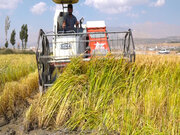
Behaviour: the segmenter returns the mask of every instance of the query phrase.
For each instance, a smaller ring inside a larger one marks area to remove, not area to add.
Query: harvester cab
[[[67,64],[71,62],[71,58],[79,56],[83,58],[84,61],[88,61],[94,56],[104,56],[110,53],[116,55],[120,58],[121,57],[125,58],[132,62],[135,61],[135,47],[131,29],[122,32],[116,31],[107,32],[107,29],[104,21],[89,21],[85,24],[83,24],[85,18],[81,18],[80,23],[80,27],[75,28],[72,30],[68,30],[63,28],[63,22],[66,15],[68,14],[67,9],[67,4],[73,4],[78,3],[78,0],[51,0],[57,4],[62,4],[62,10],[56,10],[54,17],[53,29],[53,33],[45,33],[41,28],[40,30],[38,40],[38,44],[36,53],[36,57],[39,75],[39,84],[41,94],[47,88],[52,85],[56,78],[56,73],[54,76],[54,72],[56,68],[63,69]]]

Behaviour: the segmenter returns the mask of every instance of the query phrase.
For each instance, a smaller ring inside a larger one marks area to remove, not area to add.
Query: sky
[[[132,28],[134,37],[149,38],[159,38],[171,36],[180,36],[180,10],[179,6],[180,4],[180,0],[79,0],[80,3],[74,4],[74,10],[73,14],[80,20],[82,16],[86,21],[94,21],[103,20],[106,22],[106,26],[109,27],[121,28]],[[8,39],[10,38],[10,34],[14,28],[16,32],[16,43],[20,43],[19,36],[19,32],[23,24],[27,24],[29,31],[28,30],[29,35],[28,46],[34,46],[36,45],[39,29],[42,29],[47,32],[52,31],[53,25],[53,19],[55,10],[61,8],[61,5],[57,5],[51,0],[0,0],[0,46],[4,46],[5,40],[5,20],[6,16],[9,16],[11,22],[9,31],[8,32]]]

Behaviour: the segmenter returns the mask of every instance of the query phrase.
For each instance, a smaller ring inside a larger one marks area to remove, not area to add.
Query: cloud
[[[139,16],[139,14],[137,13],[129,13],[126,15],[132,18],[138,18]]]
[[[119,13],[128,12],[135,6],[143,5],[147,5],[147,6],[152,4],[152,2],[155,7],[164,5],[165,4],[165,0],[156,0],[158,1],[153,3],[154,0],[85,0],[85,3],[84,4],[95,8],[102,12],[110,14],[115,14]]]
[[[24,0],[0,0],[0,9],[15,9],[18,5],[19,3],[23,1]]]
[[[94,7],[102,12],[104,12],[110,14],[115,14],[129,11],[131,10],[133,6],[138,5],[144,4],[148,2],[150,0],[85,0],[85,5],[91,6]]]
[[[141,14],[146,14],[146,12],[147,11],[143,10],[142,9]]]
[[[47,7],[46,3],[42,2],[39,2],[39,3],[35,5],[31,8],[31,12],[34,14],[40,15],[44,13],[47,9]]]
[[[153,6],[158,7],[163,6],[165,4],[165,0],[157,0],[157,2],[153,3]]]
[[[128,11],[127,16],[133,18],[138,18],[142,15],[145,15],[146,13],[145,9],[144,11],[143,9],[142,11],[134,13],[133,12],[129,12]]]
[[[63,10],[62,5],[57,4],[56,6],[50,6],[50,11],[54,11],[53,12],[57,10]]]

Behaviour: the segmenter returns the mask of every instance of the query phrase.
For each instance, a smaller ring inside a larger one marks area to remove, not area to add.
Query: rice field
[[[16,118],[20,110],[22,111],[23,110],[23,106],[22,105],[26,103],[27,105],[27,99],[33,92],[38,91],[38,73],[37,73],[35,57],[34,55],[0,55],[0,118],[2,117],[6,119],[8,121],[13,118]]]
[[[79,58],[74,58],[50,89],[35,102],[30,106],[25,115],[25,124],[26,128],[36,127],[46,129],[67,129],[70,131],[78,131],[83,134],[127,134],[139,135],[143,134],[150,135],[154,134],[169,135],[169,134],[176,135],[180,134],[180,57],[171,55],[154,55],[150,56],[142,55],[138,55],[135,63],[130,63],[125,60],[116,58],[109,56],[103,59],[94,58],[89,62],[84,62]]]
[[[0,93],[2,92],[4,87],[7,82],[16,81],[17,81],[21,78],[26,76],[30,73],[35,71],[36,69],[36,65],[35,56],[33,55],[24,55],[20,54],[22,55],[0,55]]]

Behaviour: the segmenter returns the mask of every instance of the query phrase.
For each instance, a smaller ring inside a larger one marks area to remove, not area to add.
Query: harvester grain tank
[[[83,24],[84,18],[79,19],[80,25],[79,27],[69,31],[62,28],[62,26],[65,16],[68,14],[67,9],[67,4],[74,4],[80,2],[77,0],[51,0],[57,4],[61,4],[63,9],[61,10],[56,10],[54,17],[53,29],[53,33],[46,33],[41,29],[39,33],[38,44],[36,54],[39,76],[39,84],[41,92],[45,91],[46,88],[52,86],[52,85],[56,78],[57,77],[53,75],[56,68],[60,69],[64,68],[67,64],[71,62],[71,58],[79,56],[83,58],[84,61],[88,61],[94,56],[104,56],[110,53],[118,55],[118,57],[123,57],[131,61],[135,61],[135,47],[132,34],[131,29],[124,31],[114,31],[108,32],[106,26],[105,21],[89,21],[85,24]],[[52,44],[52,50],[50,47]],[[60,22],[57,21],[60,20]]]

